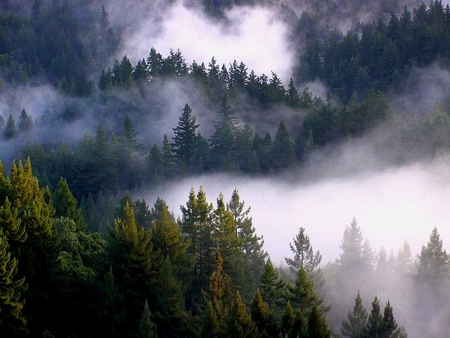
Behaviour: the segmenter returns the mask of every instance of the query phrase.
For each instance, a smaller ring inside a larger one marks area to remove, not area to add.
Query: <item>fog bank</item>
[[[448,169],[450,158],[447,154],[429,162],[353,176],[319,180],[311,184],[302,181],[290,182],[274,179],[257,179],[235,178],[218,175],[187,179],[145,196],[148,203],[152,204],[158,195],[163,198],[176,215],[180,215],[179,206],[186,203],[190,188],[197,190],[202,185],[207,194],[208,201],[214,203],[221,191],[229,201],[233,189],[237,188],[241,197],[251,209],[251,214],[257,233],[264,236],[265,247],[274,262],[279,263],[284,261],[284,257],[291,255],[289,244],[297,233],[300,227],[304,227],[315,250],[320,250],[323,256],[323,263],[336,259],[341,251],[339,247],[345,229],[355,217],[362,231],[364,237],[370,241],[372,248],[378,251],[382,245],[388,252],[393,249],[395,254],[406,239],[410,245],[414,256],[428,240],[433,227],[437,227],[445,246],[450,243],[450,230],[447,223],[450,218],[450,183]]]

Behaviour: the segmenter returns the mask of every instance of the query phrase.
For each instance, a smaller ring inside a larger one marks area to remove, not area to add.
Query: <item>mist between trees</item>
[[[220,193],[215,204],[208,202],[204,189],[191,190],[177,220],[162,199],[158,199],[151,209],[144,200],[132,200],[129,194],[122,195],[118,208],[114,197],[84,200],[79,208],[65,179],[61,179],[53,192],[47,187],[40,188],[29,161],[12,164],[10,176],[1,176],[1,263],[3,267],[2,288],[2,332],[7,332],[8,336],[39,335],[56,336],[152,335],[167,336],[230,336],[281,336],[329,337],[332,331],[347,337],[377,337],[381,334],[396,337],[406,337],[405,327],[396,324],[399,317],[414,336],[439,336],[447,330],[445,321],[436,325],[435,318],[445,317],[448,306],[449,259],[436,227],[414,263],[407,241],[398,252],[389,254],[383,249],[374,253],[354,219],[345,229],[340,246],[341,252],[337,260],[323,266],[320,252],[314,250],[306,229],[301,227],[290,243],[291,254],[286,257],[286,267],[275,267],[264,249],[264,240],[255,232],[250,211],[235,189],[228,203]],[[365,310],[361,298],[372,300],[372,307]],[[107,222],[101,233],[92,229],[94,224],[101,224]],[[386,302],[383,313],[380,299]]]
[[[439,2],[403,5],[395,1],[335,3],[327,0],[319,6],[314,1],[257,4],[252,1],[190,1],[186,3],[135,1],[125,14],[121,1],[1,1],[0,15],[0,159],[7,167],[0,169],[0,333],[10,337],[154,337],[331,337],[407,337],[449,337],[449,263],[442,238],[450,240],[445,226],[450,118],[449,91],[450,9]],[[237,188],[253,201],[253,216],[239,195]],[[233,192],[229,200],[221,194],[228,188]],[[213,191],[214,202],[208,201],[205,191]],[[379,249],[372,248],[363,234]],[[215,46],[205,50],[206,42]]]

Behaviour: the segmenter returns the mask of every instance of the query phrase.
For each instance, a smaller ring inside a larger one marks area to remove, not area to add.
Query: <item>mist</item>
[[[236,7],[225,12],[225,19],[220,21],[212,19],[206,16],[197,8],[187,8],[182,3],[177,3],[166,11],[155,16],[150,13],[140,18],[139,28],[132,30],[124,40],[124,46],[118,54],[118,58],[125,54],[132,60],[136,61],[148,56],[150,48],[154,47],[159,52],[164,55],[168,54],[170,49],[180,49],[189,64],[194,60],[199,64],[203,63],[207,66],[213,56],[220,64],[230,65],[233,61],[243,62],[249,70],[253,70],[258,74],[265,74],[269,76],[274,71],[286,84],[291,76],[294,53],[288,44],[288,27],[276,16],[276,11],[261,7],[252,8],[248,7]]]

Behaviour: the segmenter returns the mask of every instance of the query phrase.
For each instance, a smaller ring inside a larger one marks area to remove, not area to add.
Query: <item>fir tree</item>
[[[141,317],[139,327],[139,332],[138,337],[141,338],[157,338],[157,334],[156,325],[152,322],[151,317],[151,313],[149,309],[147,300],[146,299],[144,306]]]
[[[319,251],[314,252],[312,247],[310,243],[309,237],[305,233],[305,229],[301,227],[298,234],[297,234],[292,243],[290,243],[290,249],[294,254],[294,258],[285,258],[286,263],[289,265],[292,274],[297,274],[299,269],[302,268],[306,271],[310,279],[314,282],[314,286],[316,289],[321,287],[323,285],[324,281],[321,270],[319,266],[322,260],[322,256]]]
[[[295,321],[295,318],[294,311],[289,301],[288,301],[286,305],[285,310],[281,318],[281,333],[283,337],[287,337]]]
[[[378,337],[382,337],[382,335],[384,331],[384,325],[383,316],[382,316],[378,298],[376,295],[372,303],[372,309],[370,314],[368,318],[367,326],[367,330],[366,337],[374,338]]]
[[[180,163],[185,164],[191,169],[193,162],[193,157],[196,151],[195,147],[196,135],[196,131],[200,124],[196,124],[196,117],[192,115],[192,110],[188,104],[186,104],[180,117],[177,127],[173,129],[175,136],[173,139],[174,140],[173,149],[175,155],[175,159]]]
[[[257,330],[255,324],[252,320],[250,316],[247,312],[245,305],[242,300],[239,293],[240,292],[236,292],[234,303],[230,312],[227,325],[226,332],[226,337],[247,338],[254,337]]]
[[[17,128],[19,132],[26,132],[32,129],[33,123],[31,118],[27,113],[25,109],[23,109],[19,118],[18,124]]]
[[[274,311],[267,306],[263,299],[258,288],[251,304],[251,317],[256,326],[258,330],[259,337],[267,337],[265,338],[273,337],[277,337],[279,333],[279,329],[275,320],[275,315]]]
[[[55,217],[67,217],[73,219],[76,224],[78,230],[85,230],[86,226],[85,222],[83,218],[81,209],[77,208],[77,201],[72,194],[66,180],[62,178],[58,181],[58,186],[53,195],[53,204],[55,208]]]
[[[308,335],[307,328],[307,324],[305,319],[301,311],[296,311],[295,319],[294,320],[291,328],[288,335],[289,338],[305,338],[309,337]],[[317,336],[313,336],[311,337],[315,337]]]
[[[266,263],[264,269],[261,279],[261,293],[263,298],[270,308],[278,311],[280,307],[281,303],[281,299],[283,295],[285,284],[284,280],[280,277],[277,268],[275,268],[269,258]]]
[[[355,300],[355,305],[352,312],[350,310],[347,316],[347,320],[342,322],[342,327],[341,332],[344,337],[355,338],[365,338],[367,319],[368,319],[368,315],[365,309],[362,304],[362,300],[359,291]]]
[[[9,337],[19,337],[27,334],[26,321],[22,312],[25,301],[23,297],[23,293],[26,289],[25,278],[17,278],[18,264],[17,259],[12,257],[9,251],[9,246],[7,237],[3,234],[3,228],[0,227],[0,314],[0,326],[2,333]]]
[[[14,120],[12,116],[13,115],[10,115],[7,122],[4,132],[4,135],[5,139],[10,139],[14,137],[17,133],[17,128]]]
[[[331,338],[331,333],[326,322],[326,318],[321,314],[318,307],[314,305],[309,315],[308,320],[308,331],[309,337],[322,338]]]

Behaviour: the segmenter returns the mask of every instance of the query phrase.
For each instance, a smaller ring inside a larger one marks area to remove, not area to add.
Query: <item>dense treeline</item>
[[[440,60],[444,65],[450,56],[450,8],[448,4],[445,8],[441,1],[433,1],[428,5],[422,3],[416,7],[412,11],[406,7],[400,15],[392,14],[388,22],[380,21],[359,24],[347,32],[334,31],[324,39],[318,35],[314,35],[308,40],[302,60],[301,75],[309,79],[320,79],[327,83],[334,93],[346,102],[354,96],[364,97],[371,90],[381,90],[385,92],[402,89],[401,83],[408,79],[408,75],[414,67],[424,67]]]
[[[342,252],[337,260],[323,267],[320,252],[314,250],[303,227],[290,245],[293,256],[285,258],[289,269],[275,268],[263,247],[263,239],[256,234],[249,212],[236,189],[227,203],[220,194],[215,205],[208,203],[204,189],[190,191],[186,204],[181,207],[181,217],[176,220],[163,200],[158,199],[151,210],[144,200],[133,201],[129,195],[124,195],[114,211],[114,221],[102,235],[94,231],[87,231],[84,215],[63,178],[52,192],[48,187],[40,188],[28,160],[25,164],[13,163],[10,176],[0,176],[0,324],[1,332],[9,337],[105,337],[181,337],[331,337],[329,321],[338,333],[342,320],[342,336],[347,337],[407,337],[405,329],[396,323],[391,302],[387,301],[383,311],[378,296],[374,297],[370,314],[363,307],[361,294],[367,295],[369,283],[379,294],[394,293],[400,285],[392,281],[402,280],[403,288],[411,283],[415,288],[402,290],[406,298],[427,306],[427,312],[420,315],[425,326],[445,303],[450,276],[449,257],[435,228],[414,264],[407,242],[396,256],[390,256],[382,249],[377,255],[364,240],[355,220],[346,228],[341,245]],[[397,299],[400,309],[406,300]],[[356,296],[354,307],[348,301]]]
[[[13,12],[6,12],[0,13],[0,89],[8,84],[25,84],[29,82],[50,83],[64,92],[71,95],[84,96],[91,94],[95,87],[94,83],[90,79],[92,72],[98,72],[98,67],[110,57],[117,46],[118,41],[109,23],[108,15],[104,7],[99,7],[96,12],[92,7],[93,1],[56,1],[51,4],[41,0],[34,0],[29,11],[29,16],[18,16]]]

